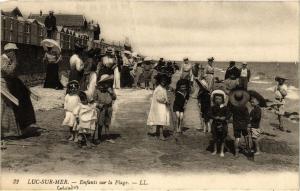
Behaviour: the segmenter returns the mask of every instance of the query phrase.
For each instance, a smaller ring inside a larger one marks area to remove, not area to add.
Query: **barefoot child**
[[[228,130],[227,122],[231,116],[228,108],[225,104],[226,95],[224,91],[220,90],[217,90],[213,91],[211,96],[213,104],[213,105],[210,111],[210,116],[212,120],[212,125],[211,125],[214,144],[214,150],[212,154],[213,155],[217,154],[217,148],[218,142],[221,146],[221,148],[220,155],[222,157],[224,157],[224,143],[227,136]]]
[[[262,131],[261,132],[260,124],[262,112],[260,106],[259,108],[259,103],[258,99],[250,94],[250,103],[252,107],[252,109],[250,112],[250,128],[251,136],[253,141],[254,147],[255,145],[256,150],[255,154],[257,155],[260,154],[260,148],[258,143],[258,139]]]
[[[208,89],[208,85],[206,81],[203,79],[199,81],[197,78],[195,81],[198,85],[199,87],[198,98],[197,98],[201,113],[201,121],[204,122],[204,127],[203,131],[204,133],[209,132],[211,131],[210,120],[208,113],[210,109],[211,102],[210,97],[210,93]]]
[[[156,136],[160,138],[160,140],[166,140],[163,134],[163,127],[166,126],[170,126],[170,111],[169,107],[170,103],[168,99],[167,92],[168,80],[168,76],[161,74],[157,79],[159,85],[155,89],[153,94],[152,101],[149,114],[148,116],[147,125],[156,127]]]
[[[184,113],[185,106],[189,97],[189,90],[188,92],[189,81],[184,79],[181,79],[177,82],[176,87],[175,94],[175,98],[173,106],[173,112],[177,113],[176,114],[177,120],[177,133],[182,133],[182,125]]]
[[[243,135],[247,144],[249,145],[248,126],[250,122],[250,117],[249,112],[247,106],[246,106],[248,102],[250,97],[247,91],[241,90],[235,90],[230,93],[229,97],[230,105],[230,110],[232,114],[233,120],[233,126],[235,141],[235,156],[238,157],[239,155],[239,144],[241,136]]]
[[[110,86],[111,82],[114,78],[112,77],[107,74],[103,74],[97,84],[97,89],[94,96],[94,100],[96,104],[98,111],[98,128],[97,126],[98,134],[98,139],[95,139],[95,144],[99,144],[101,140],[102,130],[103,126],[108,137],[109,133],[108,131],[111,123],[112,113],[112,105],[114,100],[116,100],[116,95],[112,88]]]
[[[85,92],[81,91],[80,90],[79,95],[81,103],[79,105],[76,110],[76,114],[78,122],[77,128],[78,130],[79,135],[79,139],[81,143],[81,146],[89,146],[89,142],[87,141],[91,141],[90,139],[94,134],[96,127],[97,117],[96,104],[94,103],[89,103],[88,101],[88,97]]]
[[[77,81],[73,80],[74,81],[70,81],[67,86],[67,90],[68,94],[65,96],[64,107],[65,113],[65,117],[63,121],[62,126],[67,127],[70,129],[70,134],[69,141],[79,142],[78,141],[78,133],[76,129],[77,124],[75,115],[76,109],[80,103],[80,99],[78,95],[79,85],[79,84]]]

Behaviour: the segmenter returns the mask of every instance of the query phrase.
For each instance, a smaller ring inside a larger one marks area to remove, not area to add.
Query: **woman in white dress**
[[[208,58],[208,64],[206,65],[204,75],[205,75],[205,79],[208,84],[208,88],[211,93],[213,91],[214,83],[214,69],[213,64],[214,58],[212,57],[210,58]]]
[[[165,140],[165,138],[163,135],[163,127],[170,126],[170,103],[168,99],[167,92],[167,88],[166,90],[168,78],[166,75],[160,75],[158,79],[157,79],[159,84],[154,91],[150,110],[148,117],[147,124],[149,126],[156,126],[156,136],[158,136],[161,140]]]

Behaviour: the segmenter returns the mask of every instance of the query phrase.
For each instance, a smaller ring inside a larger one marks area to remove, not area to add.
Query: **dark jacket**
[[[48,29],[46,30],[56,30],[56,17],[54,16],[50,16],[48,15],[45,19],[44,23],[46,28]]]
[[[228,67],[225,74],[225,80],[229,78],[230,78],[231,74],[232,75],[236,78],[233,79],[239,78],[240,74],[240,70],[235,66],[231,67]]]
[[[251,128],[256,128],[256,129],[260,127],[261,115],[262,114],[261,109],[259,106],[255,106],[251,112],[250,113],[250,120]]]

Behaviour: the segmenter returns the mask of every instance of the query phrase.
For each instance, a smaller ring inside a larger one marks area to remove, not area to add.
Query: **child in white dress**
[[[64,105],[65,113],[65,117],[62,124],[63,127],[69,127],[70,131],[70,136],[68,140],[71,141],[78,142],[78,137],[77,127],[76,117],[75,115],[76,109],[80,103],[80,99],[78,95],[78,92],[79,86],[78,82],[74,80],[75,81],[70,81],[67,86],[68,90],[67,89],[68,94],[65,97]]]
[[[78,120],[78,123],[77,127],[79,135],[79,139],[81,144],[81,146],[89,146],[90,138],[94,135],[96,127],[97,117],[96,103],[89,103],[88,101],[88,97],[86,93],[80,90],[79,94],[80,100],[81,102],[75,110],[75,114]]]

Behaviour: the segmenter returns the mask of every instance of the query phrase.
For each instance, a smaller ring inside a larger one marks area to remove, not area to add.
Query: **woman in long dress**
[[[46,76],[46,78],[44,84],[44,88],[63,89],[63,87],[60,81],[59,76],[59,62],[60,62],[62,58],[60,53],[58,53],[51,48],[52,47],[48,47],[44,57],[43,60],[47,65]]]
[[[115,67],[114,72],[114,83],[113,87],[116,89],[120,89],[120,77],[121,79],[120,71],[120,67],[118,63]]]
[[[208,58],[208,64],[206,65],[204,73],[205,73],[205,79],[208,84],[208,88],[211,93],[213,91],[214,83],[214,69],[213,64],[214,58],[212,57],[210,58]]]
[[[167,126],[170,126],[170,103],[167,95],[167,91],[166,87],[167,87],[168,76],[164,75],[160,75],[158,79],[157,79],[159,84],[154,91],[151,105],[150,110],[147,121],[147,125],[150,126],[155,126],[156,128],[156,136],[160,138],[160,140],[165,140],[165,138],[163,135],[163,128]]]

